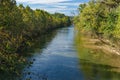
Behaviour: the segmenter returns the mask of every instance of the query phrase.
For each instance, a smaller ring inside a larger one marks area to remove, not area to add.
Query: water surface
[[[93,50],[82,47],[81,40],[74,39],[76,36],[74,36],[74,28],[72,25],[71,27],[61,28],[63,29],[58,29],[56,35],[54,35],[53,39],[49,40],[48,41],[46,45],[47,46],[41,47],[40,51],[36,51],[31,59],[32,61],[33,59],[33,64],[29,67],[27,67],[25,68],[23,73],[22,80],[27,80],[25,79],[32,80],[120,80],[120,73],[119,62],[117,65],[117,61],[119,61],[120,59],[120,57],[118,56],[105,54],[101,51],[99,50],[95,50],[93,55],[92,53],[91,55],[91,51],[93,51]],[[112,66],[114,65],[113,62],[115,63],[116,62],[117,66]],[[75,44],[76,42],[76,40],[77,40],[77,44],[79,44],[79,46]],[[49,35],[45,37],[49,37],[51,35]],[[79,36],[79,35],[77,36],[78,38]],[[83,40],[82,42],[84,42]]]
[[[57,30],[57,34],[56,35],[51,42],[49,42],[47,46],[42,49],[42,52],[39,52],[35,53],[35,54],[32,58],[32,59],[36,59],[35,60],[30,68],[26,68],[24,74],[25,72],[23,79],[23,80],[27,79],[36,80],[81,80],[79,79],[83,80],[83,76],[79,69],[79,61],[77,57],[76,51],[74,47],[74,33],[73,35],[74,31],[73,26],[69,27],[68,27]],[[30,73],[29,75],[26,73]]]

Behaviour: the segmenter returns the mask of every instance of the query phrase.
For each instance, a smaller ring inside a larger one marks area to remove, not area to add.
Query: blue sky
[[[79,5],[80,4],[88,2],[90,0],[16,0],[18,4],[22,3],[24,6],[28,5],[33,9],[41,9],[47,11],[51,13],[60,12],[58,13],[63,13],[67,15],[73,15],[78,13],[77,9]]]

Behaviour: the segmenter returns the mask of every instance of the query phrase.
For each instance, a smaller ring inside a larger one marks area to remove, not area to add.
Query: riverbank
[[[70,17],[60,13],[56,13],[52,14],[46,11],[38,9],[33,10],[28,6],[23,6],[22,4],[18,5],[17,5],[16,1],[6,0],[8,1],[2,1],[0,4],[1,8],[0,13],[1,20],[0,21],[0,74],[4,74],[0,76],[0,80],[17,80],[13,78],[21,76],[21,73],[22,69],[27,65],[25,64],[30,64],[33,62],[28,62],[26,58],[27,55],[29,55],[33,54],[31,48],[35,47],[33,46],[35,45],[39,45],[36,43],[39,43],[42,38],[40,39],[39,40],[40,36],[46,36],[44,35],[49,33],[47,32],[51,32],[56,29],[61,27],[65,27],[71,25],[71,22]],[[40,42],[43,43],[41,46],[44,45],[44,42]],[[27,51],[31,51],[30,53]],[[40,44],[39,47],[40,49]]]
[[[90,48],[93,49],[97,49],[101,50],[105,53],[109,53],[113,54],[120,55],[120,51],[118,46],[114,43],[113,44],[110,40],[106,39],[103,39],[93,38],[89,36],[85,37],[82,37],[82,40],[85,41],[84,47]]]
[[[98,48],[97,46],[97,49],[95,45],[94,48],[84,46],[85,43],[86,45],[85,41],[81,42],[83,41],[77,41],[76,47],[77,49],[79,60],[81,65],[80,66],[80,71],[81,69],[84,75],[85,73],[85,78],[90,79],[91,77],[91,80],[97,80],[99,75],[99,79],[102,80],[111,80],[109,79],[115,80],[119,80],[120,78],[119,79],[120,73],[120,61],[119,63],[120,57],[118,55],[109,53],[109,52],[106,51],[102,52],[104,51]],[[86,43],[94,44],[86,40],[88,42]],[[95,40],[95,42],[97,41],[99,40]],[[78,44],[79,43],[81,44]]]
[[[120,70],[120,58],[118,49],[120,49],[117,46],[108,40],[99,39],[94,37],[92,37],[88,34],[82,35],[84,34],[80,33],[76,35],[75,40],[76,47],[80,61],[86,60],[84,61],[86,62],[83,62],[87,68],[89,62],[91,65],[90,69],[92,67],[94,68],[89,71],[94,70],[98,69],[99,73],[100,72],[105,70],[108,71],[108,75],[109,74],[113,72],[118,72],[119,74]]]

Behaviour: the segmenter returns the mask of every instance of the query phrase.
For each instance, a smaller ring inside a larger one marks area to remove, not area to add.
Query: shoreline
[[[101,39],[95,38],[86,37],[81,39],[86,42],[85,43],[83,46],[87,48],[93,49],[97,49],[101,50],[106,53],[117,54],[115,55],[120,55],[120,50],[118,48],[120,47],[116,46],[116,44],[111,43],[110,40]]]

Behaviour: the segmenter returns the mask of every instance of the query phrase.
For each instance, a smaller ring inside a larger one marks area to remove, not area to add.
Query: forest
[[[43,10],[37,9],[34,10],[27,6],[26,7],[21,4],[19,5],[17,5],[15,0],[0,0],[0,73],[9,73],[13,74],[20,75],[20,71],[24,66],[25,63],[26,65],[26,60],[25,56],[22,55],[24,50],[28,49],[27,48],[32,46],[31,40],[35,39],[35,38],[40,36],[46,34],[46,32],[48,32],[60,27],[63,27],[71,25],[71,22],[69,16],[64,16],[66,15],[58,13],[52,14],[51,14]]]
[[[77,29],[83,32],[87,33],[87,32],[92,34],[93,36],[97,36],[98,38],[102,38],[113,39],[119,41],[120,37],[120,0],[90,0],[88,3],[80,4],[78,9],[79,11],[79,15],[74,18],[74,23]]]

